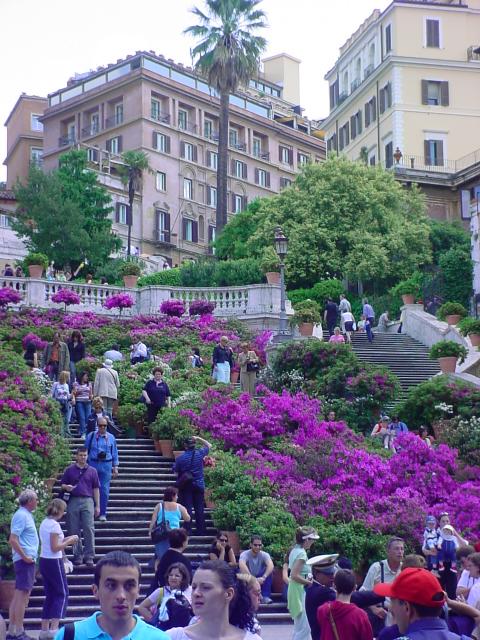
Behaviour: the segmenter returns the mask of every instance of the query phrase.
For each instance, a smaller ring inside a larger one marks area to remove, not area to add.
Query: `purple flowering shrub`
[[[0,308],[6,308],[10,304],[17,304],[21,302],[22,298],[19,292],[10,287],[4,287],[0,289]]]
[[[51,300],[55,303],[63,303],[65,306],[65,311],[68,305],[76,305],[80,304],[81,300],[80,296],[72,290],[68,289],[61,288],[52,296]]]
[[[205,315],[211,315],[213,312],[216,304],[208,300],[203,299],[199,299],[191,302],[189,306],[189,316],[198,315],[202,316]]]
[[[160,312],[169,316],[173,316],[179,318],[184,315],[185,311],[185,306],[182,300],[175,299],[167,300],[162,302],[160,308]]]
[[[22,341],[22,345],[23,349],[26,349],[29,343],[33,343],[37,350],[42,350],[47,346],[47,341],[44,340],[35,333],[30,332],[23,336]]]
[[[132,307],[134,305],[134,301],[132,297],[128,294],[120,293],[122,294],[115,294],[107,298],[103,305],[107,309],[111,310],[112,309],[118,308],[121,314],[123,309]]]
[[[382,406],[397,395],[399,388],[398,378],[386,368],[382,367],[364,365],[366,367],[360,371],[357,375],[348,377],[346,381],[346,395],[352,398],[368,398],[374,407]]]

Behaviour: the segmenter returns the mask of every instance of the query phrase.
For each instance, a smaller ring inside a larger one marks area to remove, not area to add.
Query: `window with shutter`
[[[377,116],[376,111],[376,98],[374,95],[371,100],[371,119],[373,123],[375,121]]]
[[[439,20],[431,19],[426,19],[426,47],[440,48],[440,25]]]
[[[270,187],[270,172],[267,171],[266,174],[266,186],[269,187]]]
[[[350,124],[352,140],[354,140],[356,136],[356,125],[355,116],[351,116],[350,120]]]
[[[381,114],[383,114],[385,110],[385,90],[386,89],[382,88],[379,93],[379,109]]]
[[[254,178],[255,184],[259,185],[260,183],[259,169],[257,168],[255,168],[254,173]]]
[[[385,31],[385,47],[386,53],[389,53],[392,49],[392,28],[390,24],[386,26]]]
[[[432,139],[430,140],[425,140],[424,143],[425,165],[429,166],[444,166],[444,161],[443,140],[438,140]]]
[[[393,144],[394,143],[390,142],[385,146],[385,166],[387,169],[392,167],[393,165]]]
[[[390,82],[386,85],[386,107],[389,108],[392,106],[392,86]]]
[[[192,224],[192,242],[197,243],[198,243],[198,223],[197,221],[193,221]]]
[[[441,105],[444,106],[449,106],[449,85],[448,81],[442,81],[440,84],[440,97]]]
[[[362,112],[363,111],[359,110],[356,115],[356,129],[357,135],[361,134],[362,132]]]
[[[350,142],[349,125],[349,123],[348,122],[344,125],[345,129],[345,139],[346,145],[347,147]]]
[[[246,163],[242,163],[242,178],[246,180],[248,176],[247,171],[247,165]]]
[[[370,124],[370,106],[368,102],[366,103],[365,104],[365,127],[368,127]]]

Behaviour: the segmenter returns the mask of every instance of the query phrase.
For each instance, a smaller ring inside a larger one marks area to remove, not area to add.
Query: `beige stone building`
[[[207,84],[190,69],[150,52],[138,52],[107,67],[72,78],[64,88],[49,95],[43,118],[43,166],[46,171],[57,166],[59,156],[72,147],[86,148],[92,169],[98,170],[100,179],[112,192],[114,229],[126,245],[128,212],[128,193],[118,174],[122,152],[129,149],[142,150],[148,154],[153,173],[145,173],[141,190],[136,194],[132,220],[132,245],[139,254],[158,257],[159,267],[166,262],[174,266],[185,259],[210,253],[215,232],[216,178],[219,100]],[[299,61],[286,53],[264,60],[262,70],[249,86],[231,97],[229,144],[229,216],[239,212],[255,197],[273,195],[289,184],[304,163],[322,161],[325,157],[325,145],[320,125],[302,116],[299,91]],[[9,174],[12,166],[7,162]]]
[[[468,218],[467,193],[478,178],[478,164],[480,160],[480,55],[476,50],[480,43],[480,0],[426,0],[395,0],[382,12],[375,10],[341,48],[339,58],[324,78],[329,82],[330,100],[330,114],[323,123],[328,153],[343,153],[352,160],[362,159],[372,165],[379,163],[394,170],[398,179],[406,183],[417,182],[425,191],[430,214],[441,219],[458,219],[462,214]]]

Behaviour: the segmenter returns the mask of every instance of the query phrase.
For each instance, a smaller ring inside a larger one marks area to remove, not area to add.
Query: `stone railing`
[[[166,300],[179,299],[184,300],[187,310],[192,301],[199,299],[207,299],[215,304],[214,315],[220,318],[234,318],[247,321],[250,326],[257,329],[268,328],[277,329],[280,310],[280,287],[276,285],[261,284],[231,287],[205,288],[195,288],[152,286],[130,289],[105,285],[52,281],[41,279],[4,277],[0,279],[0,287],[10,286],[22,295],[22,305],[40,308],[63,308],[63,304],[52,303],[52,296],[61,289],[68,289],[79,295],[81,304],[69,306],[68,310],[72,312],[90,311],[95,313],[112,315],[112,311],[105,309],[104,304],[108,297],[120,293],[128,293],[134,300],[134,306],[122,312],[122,316],[147,315],[158,314],[161,303]],[[287,300],[287,314],[292,315],[291,303]]]
[[[406,305],[402,307],[403,327],[403,332],[425,345],[429,347],[442,340],[450,340],[458,343],[462,345],[468,350],[468,355],[464,363],[457,366],[457,375],[468,374],[471,376],[480,376],[480,353],[477,349],[473,347],[469,338],[462,336],[455,326],[449,325],[445,322],[439,320],[434,316],[424,311],[423,305]]]

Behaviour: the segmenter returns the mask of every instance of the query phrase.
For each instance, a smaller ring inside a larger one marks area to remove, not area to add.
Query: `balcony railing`
[[[348,96],[348,92],[347,91],[343,91],[343,92],[339,94],[338,99],[338,100],[337,104],[341,104],[344,100],[345,101]]]
[[[400,172],[405,172],[408,170],[415,170],[429,172],[449,174],[456,172],[456,162],[452,160],[443,159],[442,163],[440,164],[434,160],[426,158],[423,156],[404,154],[399,160],[393,159],[393,164],[390,168]]]
[[[375,65],[371,64],[367,66],[364,71],[364,79],[368,78],[373,72],[374,70],[374,66]]]
[[[359,80],[361,79],[357,78],[353,80],[351,84],[351,92],[355,91],[358,86],[359,86],[361,81]]]
[[[172,245],[171,236],[172,235],[170,231],[167,231],[159,229],[154,229],[153,234],[153,241],[157,243],[168,245]]]
[[[105,129],[117,126],[123,124],[123,115],[121,116],[115,115],[110,117],[105,120]]]
[[[233,149],[244,152],[246,151],[247,145],[244,143],[235,143],[229,142],[229,146],[232,150]]]
[[[170,123],[170,114],[167,112],[160,111],[156,111],[151,113],[151,118],[159,122],[166,123]]]
[[[66,135],[59,137],[58,142],[58,146],[60,147],[65,146],[69,146],[75,144],[76,141],[74,136]]]
[[[178,124],[178,128],[183,131],[185,131],[196,134],[197,132],[197,126],[196,124],[187,122],[188,123],[180,122]]]
[[[204,138],[213,142],[218,143],[219,139],[219,134],[214,132],[209,134],[205,133],[204,134]]]
[[[96,135],[100,133],[101,129],[100,125],[90,125],[88,126],[83,128],[81,131],[82,138]]]

